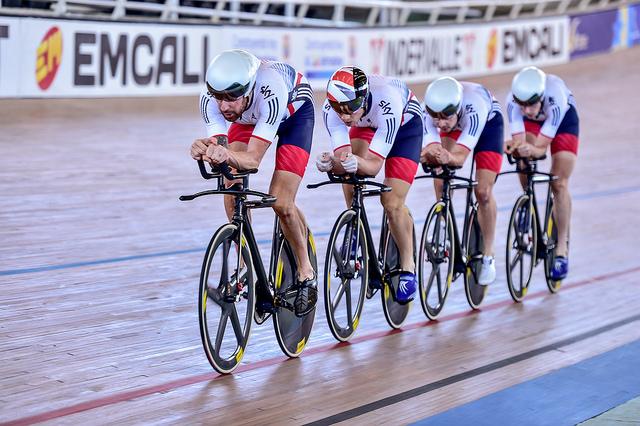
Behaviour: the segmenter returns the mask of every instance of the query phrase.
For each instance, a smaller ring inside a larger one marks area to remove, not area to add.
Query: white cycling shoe
[[[485,286],[491,284],[495,281],[496,275],[495,260],[493,256],[483,256],[482,260],[482,264],[480,272],[478,279],[478,284]]]

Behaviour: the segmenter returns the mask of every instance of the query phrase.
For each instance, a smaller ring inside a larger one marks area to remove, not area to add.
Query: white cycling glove
[[[333,163],[331,157],[331,153],[327,151],[325,151],[318,155],[316,161],[316,165],[317,169],[321,172],[327,172],[331,171],[333,167]]]
[[[357,159],[354,155],[350,154],[352,155],[348,155],[345,159],[340,162],[347,173],[356,173],[358,168],[358,163]]]

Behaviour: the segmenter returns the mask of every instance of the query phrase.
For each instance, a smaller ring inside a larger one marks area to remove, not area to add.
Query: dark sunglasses
[[[207,84],[207,90],[210,95],[219,101],[226,101],[231,102],[235,101],[243,96],[246,92],[247,86],[245,85],[236,85],[226,90],[222,91],[217,91]]]
[[[514,96],[513,97],[514,102],[519,105],[524,107],[533,105],[540,101],[542,98],[542,96],[537,95],[533,95],[529,100],[525,101],[523,101],[519,99]]]
[[[429,107],[425,105],[425,108],[427,112],[432,118],[439,119],[447,119],[457,113],[458,109],[458,107],[454,105],[450,105],[446,107],[446,108],[439,112],[434,111],[429,108]]]
[[[353,100],[345,102],[340,102],[329,100],[329,104],[337,113],[342,114],[346,113],[351,114],[357,111],[363,107],[365,98],[364,96],[359,96]]]

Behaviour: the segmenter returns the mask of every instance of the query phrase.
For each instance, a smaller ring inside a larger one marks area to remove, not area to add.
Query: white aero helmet
[[[232,101],[248,94],[253,89],[256,79],[258,69],[261,63],[257,57],[244,50],[237,49],[223,51],[212,59],[208,67],[206,75],[206,84],[208,92],[218,100],[223,100]]]
[[[461,108],[463,96],[463,87],[457,80],[451,77],[442,77],[435,80],[427,87],[425,95],[425,106],[428,114],[434,118],[447,118],[459,112]]]
[[[525,106],[535,104],[543,98],[546,85],[546,74],[538,68],[533,66],[523,68],[523,69],[514,76],[512,83],[512,93],[514,101],[520,105]]]

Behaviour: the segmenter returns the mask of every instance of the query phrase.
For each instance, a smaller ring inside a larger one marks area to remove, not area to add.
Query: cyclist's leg
[[[236,152],[247,151],[249,141],[253,131],[254,125],[249,125],[234,123],[230,127],[228,133],[228,149]],[[224,203],[225,211],[229,220],[231,220],[233,216],[235,204],[234,197],[230,195],[224,195]],[[227,188],[228,187],[237,182],[241,182],[241,180],[235,181],[226,181]]]
[[[296,258],[298,269],[298,278],[302,281],[315,276],[315,272],[310,262],[307,247],[307,225],[301,211],[295,204],[295,198],[308,162],[312,139],[314,122],[314,112],[312,102],[308,101],[287,120],[280,127],[278,131],[278,144],[276,154],[276,164],[269,192],[278,198],[273,207],[280,220],[284,236],[290,244]]]
[[[273,207],[280,220],[282,230],[285,237],[292,247],[297,262],[299,279],[303,280],[314,276],[314,272],[308,256],[307,245],[307,235],[306,231],[307,225],[301,212],[295,204],[295,197],[302,179],[303,178],[295,173],[283,170],[275,170],[272,179],[269,193],[277,197],[277,200]]]
[[[402,179],[385,177],[384,184],[392,188],[392,191],[381,194],[381,201],[388,219],[390,231],[398,247],[400,253],[401,269],[412,273],[415,269],[415,263],[413,257],[413,220],[409,214],[409,210],[405,204],[406,197],[411,186],[411,184]],[[417,170],[417,163],[414,169]]]
[[[414,116],[401,127],[395,139],[394,144],[385,161],[385,178],[384,183],[392,188],[392,191],[381,194],[381,201],[388,218],[390,231],[398,247],[400,253],[401,267],[404,271],[413,273],[415,269],[413,238],[413,221],[410,215],[409,210],[405,203],[408,192],[415,177],[420,157],[423,130],[421,117]]]
[[[568,182],[575,166],[579,141],[579,120],[575,109],[572,105],[565,115],[556,135],[551,144],[552,164],[551,173],[559,178],[552,183],[552,190],[554,194],[554,212],[558,230],[558,239],[556,247],[556,255],[567,258],[571,211],[571,198],[568,186]]]
[[[501,169],[503,149],[503,122],[502,115],[498,113],[486,123],[474,151],[475,161],[477,186],[475,188],[475,193],[478,204],[478,220],[483,236],[483,255],[493,257],[493,249],[495,233],[497,210],[493,189],[497,175]]]

